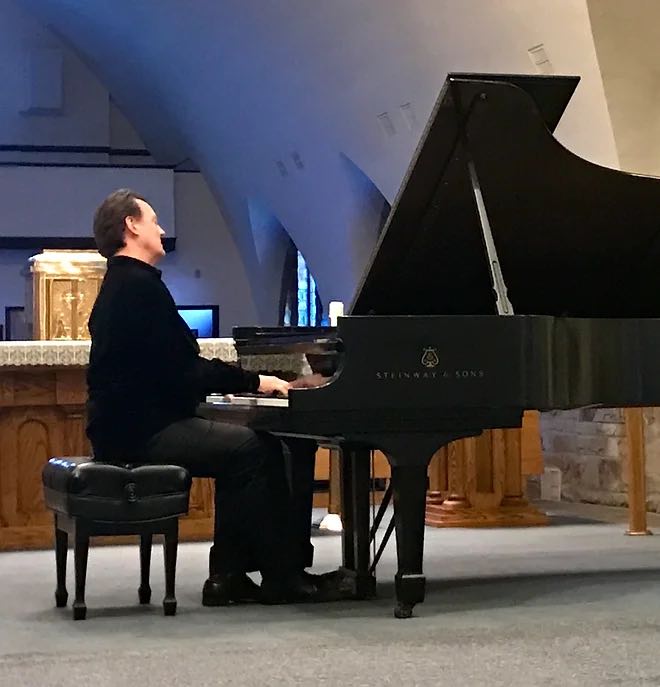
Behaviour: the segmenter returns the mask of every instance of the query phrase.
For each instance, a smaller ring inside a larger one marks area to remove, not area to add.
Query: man
[[[287,395],[290,384],[276,377],[259,375],[216,359],[210,361],[200,356],[197,340],[178,313],[172,297],[155,266],[165,253],[162,243],[164,232],[152,207],[142,196],[124,188],[109,195],[97,209],[94,219],[94,235],[99,252],[108,259],[108,269],[88,323],[92,340],[88,376],[88,433],[97,461],[170,463],[185,466],[193,476],[215,477],[216,491],[214,544],[210,551],[209,576],[203,588],[203,605],[220,605],[254,599],[275,603],[315,600],[319,592],[310,575],[304,575],[290,530],[272,514],[286,511],[282,489],[274,487],[281,462],[281,445],[275,437],[257,434],[245,427],[215,422],[196,417],[196,405],[210,392],[229,393],[252,392]],[[262,573],[261,590],[244,573],[255,568]]]

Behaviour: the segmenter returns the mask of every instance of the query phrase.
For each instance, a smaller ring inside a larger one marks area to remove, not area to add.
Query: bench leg
[[[164,533],[164,553],[165,575],[165,596],[163,602],[164,615],[175,615],[177,606],[175,594],[175,580],[176,564],[178,541],[178,519],[176,518],[167,527]]]
[[[138,591],[139,600],[140,604],[149,604],[151,599],[150,576],[150,568],[152,544],[152,534],[142,534],[140,538],[140,562],[141,582]]]
[[[76,524],[74,557],[75,561],[75,600],[73,606],[73,620],[85,620],[87,608],[85,602],[85,589],[89,542],[89,534],[83,529]]]
[[[55,593],[56,605],[59,608],[66,606],[68,599],[68,593],[66,587],[66,575],[68,544],[68,536],[67,532],[59,529],[57,525],[57,520],[55,517],[55,546],[56,568],[56,576],[57,584]]]

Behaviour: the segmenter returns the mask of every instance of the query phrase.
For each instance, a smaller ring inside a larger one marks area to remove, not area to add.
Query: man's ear
[[[135,229],[135,218],[129,215],[125,217],[124,223],[125,227],[125,231],[128,231],[131,235],[137,236],[139,232]]]

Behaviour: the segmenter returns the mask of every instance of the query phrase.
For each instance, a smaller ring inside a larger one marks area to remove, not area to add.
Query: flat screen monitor
[[[215,338],[219,337],[219,306],[215,305],[178,305],[176,309],[197,338]]]

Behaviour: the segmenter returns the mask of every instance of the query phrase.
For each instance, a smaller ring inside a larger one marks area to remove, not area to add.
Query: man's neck
[[[127,245],[118,250],[114,255],[117,256],[123,256],[133,258],[141,261],[153,266],[155,266],[157,260],[152,257],[148,255],[143,251],[137,248],[133,247]]]

